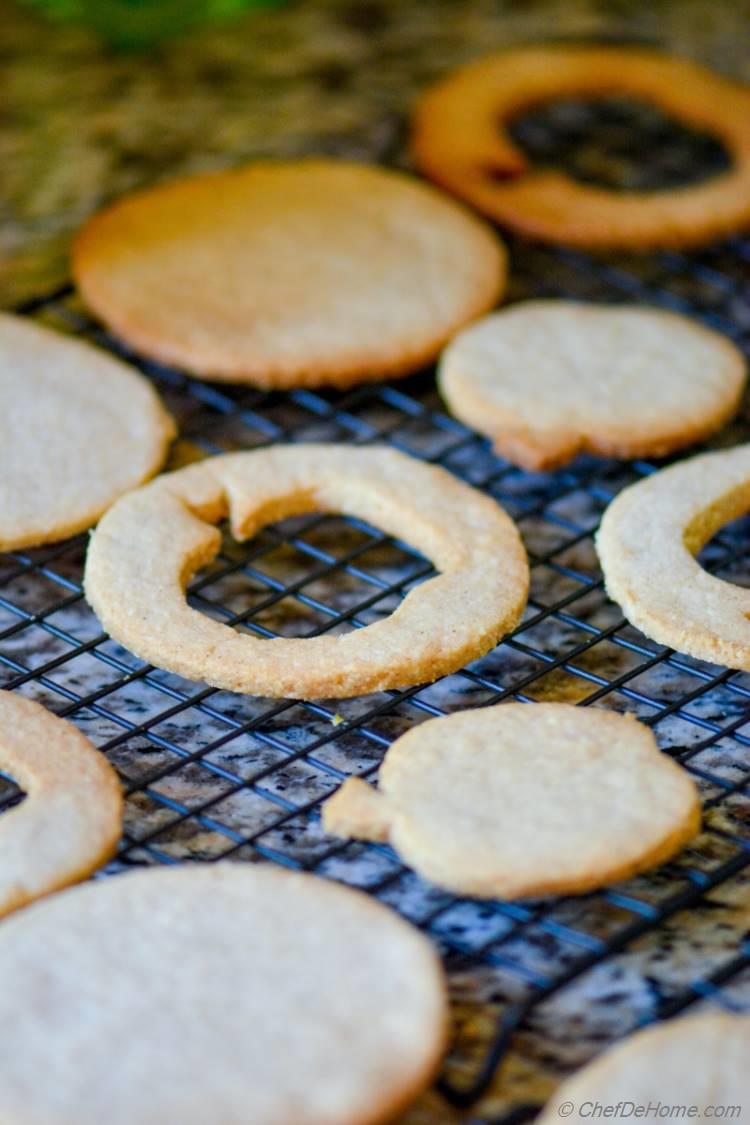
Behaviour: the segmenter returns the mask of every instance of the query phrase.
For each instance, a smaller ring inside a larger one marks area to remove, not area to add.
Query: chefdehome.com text
[[[717,1105],[675,1104],[658,1101],[638,1102],[623,1100],[613,1103],[604,1103],[594,1100],[580,1102],[579,1106],[570,1101],[562,1102],[558,1108],[558,1115],[563,1119],[575,1114],[581,1118],[596,1120],[607,1118],[626,1119],[636,1118],[649,1120],[660,1119],[669,1120],[698,1119],[731,1120],[739,1121],[742,1117],[742,1105]]]

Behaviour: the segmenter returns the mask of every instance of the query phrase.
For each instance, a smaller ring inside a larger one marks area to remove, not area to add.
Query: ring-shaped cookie
[[[431,681],[488,651],[519,621],[526,602],[529,578],[526,554],[514,524],[497,503],[444,471],[390,449],[307,444],[223,455],[164,476],[118,501],[102,519],[90,543],[85,576],[86,597],[111,635],[142,658],[170,671],[226,689],[272,697],[319,698],[348,696]],[[221,538],[215,524],[228,516],[234,537],[243,541],[272,521],[312,511],[342,512],[359,517],[412,544],[432,560],[440,574],[412,588],[392,615],[374,624],[342,635],[265,639],[239,633],[187,606],[184,587],[193,573],[216,556]]]
[[[540,240],[583,247],[640,249],[693,246],[723,236],[750,222],[750,89],[715,74],[694,63],[647,50],[612,46],[580,47],[552,46],[511,50],[490,56],[462,68],[427,91],[416,108],[412,145],[417,164],[430,178],[504,225]],[[513,143],[506,124],[523,110],[556,98],[575,96],[597,98],[624,93],[652,103],[689,127],[710,132],[724,144],[732,160],[732,168],[706,181],[664,191],[616,191],[580,182],[560,171],[530,167],[524,153]]]
[[[26,800],[0,817],[0,917],[40,897],[85,878],[113,855],[121,833],[123,799],[117,775],[105,758],[74,725],[48,712],[44,706],[5,690],[0,693],[0,766],[27,794]]]
[[[674,465],[628,487],[607,507],[596,542],[608,593],[619,604],[630,622],[652,639],[696,658],[750,671],[750,591],[708,574],[694,557],[720,527],[750,510],[750,444],[732,449],[704,454]]]

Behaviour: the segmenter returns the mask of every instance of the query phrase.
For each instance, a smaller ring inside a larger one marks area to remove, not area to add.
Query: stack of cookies
[[[417,167],[458,200],[408,174],[328,159],[266,162],[159,186],[119,201],[86,223],[73,248],[73,274],[86,305],[128,350],[196,377],[280,391],[403,377],[437,360],[439,392],[454,415],[490,438],[498,455],[532,472],[555,470],[583,453],[627,459],[666,456],[713,435],[738,411],[746,379],[745,359],[728,339],[683,317],[646,307],[534,301],[492,312],[505,294],[509,257],[499,234],[465,205],[528,237],[594,249],[693,246],[750,222],[750,92],[685,61],[624,48],[526,48],[474,63],[428,91],[416,109],[412,146]],[[371,1125],[395,1118],[434,1077],[446,1045],[448,1015],[442,969],[428,941],[386,908],[352,890],[262,865],[138,873],[27,904],[84,878],[113,855],[123,825],[120,784],[101,754],[73,727],[16,695],[0,694],[0,765],[24,785],[29,799],[1,820],[0,914],[22,909],[0,931],[0,1019],[15,1032],[0,1062],[0,1120],[51,1125],[206,1125]],[[177,428],[148,381],[123,361],[12,315],[0,315],[0,383],[4,429],[0,547],[7,550],[52,542],[94,526],[84,574],[86,598],[111,637],[156,667],[233,692],[310,700],[347,697],[432,682],[490,651],[521,622],[529,595],[529,566],[519,530],[496,501],[441,469],[385,446],[283,445],[216,456],[160,476]],[[424,878],[456,894],[490,898],[584,893],[663,864],[701,830],[697,786],[636,719],[601,709],[516,703],[463,712],[422,724],[397,740],[383,759],[378,788],[350,778],[322,809],[323,828],[333,835],[387,843]],[[742,447],[678,462],[624,491],[606,512],[597,542],[608,590],[646,635],[699,657],[750,670],[750,594],[706,575],[694,557],[721,525],[750,508],[750,448]],[[349,634],[267,640],[240,633],[190,607],[185,591],[193,575],[216,558],[223,521],[241,542],[278,519],[313,511],[354,515],[415,547],[433,562],[436,575],[413,587],[390,617]],[[687,123],[715,131],[734,158],[731,170],[704,184],[665,193],[613,193],[529,165],[501,125],[526,106],[564,93],[602,97],[615,90],[649,99]],[[736,1062],[748,1043],[748,1021],[707,1017],[644,1036],[573,1081],[575,1105],[598,1091],[651,1094],[644,1058],[656,1051],[670,1081],[683,1051],[702,1053],[693,1100],[740,1101],[748,1081]],[[114,1072],[107,1055],[125,1041],[131,1045]],[[147,995],[132,986],[149,974]]]

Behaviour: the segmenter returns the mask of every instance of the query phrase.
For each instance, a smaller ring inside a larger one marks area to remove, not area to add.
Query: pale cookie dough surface
[[[349,779],[324,807],[323,826],[332,834],[390,841],[401,857],[423,876],[454,892],[478,896],[511,898],[554,893],[583,893],[665,862],[698,832],[701,817],[696,788],[688,774],[659,750],[651,730],[633,719],[613,712],[561,704],[510,704],[457,713],[426,722],[406,733],[389,748],[380,770],[378,791],[358,779]]]
[[[265,696],[306,698],[343,697],[434,680],[490,650],[521,618],[528,592],[528,563],[516,526],[496,502],[444,471],[387,448],[304,444],[219,456],[167,475],[121,499],[101,522],[89,546],[85,575],[86,597],[111,635],[139,656],[167,670],[226,689]],[[357,516],[416,547],[432,560],[440,574],[414,587],[391,615],[369,626],[342,634],[300,638],[259,638],[237,632],[187,606],[184,589],[192,574],[215,557],[221,540],[215,524],[228,515],[235,539],[246,540],[266,523],[310,511],[341,512]]]
[[[0,692],[0,769],[14,779],[27,795],[23,802],[0,816],[0,916],[41,896],[84,878],[113,855],[121,834],[123,803],[118,777],[105,758],[74,725],[49,713],[45,708],[12,692]]]
[[[163,463],[176,427],[149,383],[134,370],[92,346],[9,314],[0,313],[0,549],[6,550],[56,541],[90,527],[116,498],[153,475]]]
[[[436,190],[404,174],[372,166],[325,160],[259,162],[239,169],[177,181],[125,198],[89,221],[74,244],[73,273],[87,304],[121,337],[146,354],[196,374],[269,388],[327,384],[345,386],[362,380],[403,374],[430,361],[459,328],[497,303],[505,282],[505,250],[490,228]]]
[[[428,176],[497,221],[528,236],[562,244],[600,249],[623,248],[636,250],[690,246],[710,242],[750,223],[750,87],[727,79],[687,59],[630,46],[552,45],[515,48],[482,58],[455,71],[426,91],[415,110],[412,147],[416,163]],[[657,191],[613,190],[579,180],[553,168],[531,165],[510,136],[509,123],[526,109],[564,97],[601,98],[620,94],[647,101],[692,129],[711,134],[722,142],[732,159],[730,169],[703,181]]]
[[[637,1119],[649,1123],[670,1118],[665,1110],[648,1112],[648,1106],[697,1107],[689,1116],[698,1120],[709,1118],[741,1121],[745,1119],[750,1101],[750,1017],[721,1012],[705,1012],[700,1014],[677,1018],[634,1033],[623,1042],[607,1051],[560,1086],[539,1119],[540,1125],[559,1125],[561,1118],[576,1125],[594,1117],[592,1102],[611,1107],[623,1103],[646,1107]],[[677,1109],[670,1117],[687,1117]],[[733,1113],[722,1112],[728,1107],[740,1107]]]
[[[443,353],[438,376],[440,391],[455,416],[492,438],[497,451],[528,470],[560,467],[582,451],[625,458],[661,456],[708,436],[723,425],[738,408],[747,375],[742,353],[726,338],[682,316],[646,307],[593,305],[561,300],[541,300],[522,303],[491,315],[462,331]]]
[[[694,557],[722,526],[750,510],[750,444],[728,450],[703,454],[671,466],[626,488],[606,509],[596,541],[608,593],[620,605],[629,621],[653,640],[698,658],[735,668],[750,669],[750,591],[708,574]]]
[[[446,1043],[447,1011],[442,969],[428,940],[387,908],[357,891],[275,867],[228,863],[131,873],[67,892],[19,914],[0,929],[0,1021],[9,1030],[0,1058],[0,1119],[20,1125],[207,1125],[374,1125],[391,1120],[433,1079]]]

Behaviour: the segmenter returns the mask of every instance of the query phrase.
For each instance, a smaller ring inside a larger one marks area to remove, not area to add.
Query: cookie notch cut
[[[722,526],[750,511],[750,444],[727,450],[703,454],[671,466],[624,489],[605,511],[596,544],[609,596],[619,604],[628,620],[651,639],[694,657],[738,669],[750,670],[750,590],[708,574],[694,557]]]
[[[86,597],[110,634],[140,657],[170,671],[225,689],[270,697],[340,698],[435,680],[491,649],[521,618],[528,592],[529,572],[525,551],[514,523],[496,502],[444,471],[388,448],[304,444],[224,455],[181,469],[123,497],[100,522],[89,547],[84,578]],[[214,524],[228,516],[235,539],[245,540],[269,522],[312,511],[345,513],[359,517],[416,547],[434,562],[439,575],[413,587],[391,615],[373,624],[341,635],[266,639],[240,634],[187,606],[184,589],[192,573],[216,557],[221,537]]]
[[[483,58],[453,73],[427,91],[416,106],[411,146],[417,164],[427,176],[497,221],[531,238],[583,248],[641,250],[698,246],[726,235],[750,223],[750,89],[689,61],[650,50],[611,46],[579,47],[553,46],[514,49]],[[526,109],[562,96],[604,97],[621,93],[646,100],[690,127],[714,134],[727,148],[733,164],[727,172],[700,183],[664,191],[618,192],[577,181],[563,172],[531,166],[506,129],[510,119]]]
[[[629,877],[665,862],[698,833],[701,815],[696,786],[687,772],[659,750],[651,730],[631,717],[604,710],[551,703],[526,704],[512,703],[456,713],[420,724],[392,743],[380,768],[378,791],[359,778],[350,778],[323,806],[323,829],[335,835],[389,843],[421,875],[453,893],[488,898],[516,898],[552,894],[584,893]]]
[[[458,329],[495,305],[504,290],[507,271],[505,248],[491,227],[452,199],[406,173],[337,160],[305,159],[296,161],[258,161],[244,167],[189,177],[127,195],[88,221],[75,239],[72,258],[73,275],[87,305],[121,338],[147,356],[195,375],[273,390],[330,385],[342,388],[367,380],[402,376],[431,362]]]
[[[74,725],[48,712],[44,707],[14,693],[4,691],[0,693],[0,768],[14,778],[27,795],[23,803],[0,816],[0,917],[46,894],[83,879],[113,856],[121,834],[123,799],[117,775],[106,759]]]
[[[564,300],[533,300],[518,303],[481,319],[461,332],[442,353],[437,379],[441,395],[455,416],[491,438],[498,453],[524,468],[537,471],[558,468],[583,451],[618,458],[659,457],[707,437],[720,428],[737,412],[746,380],[745,356],[729,339],[684,316],[646,306],[593,304]]]

